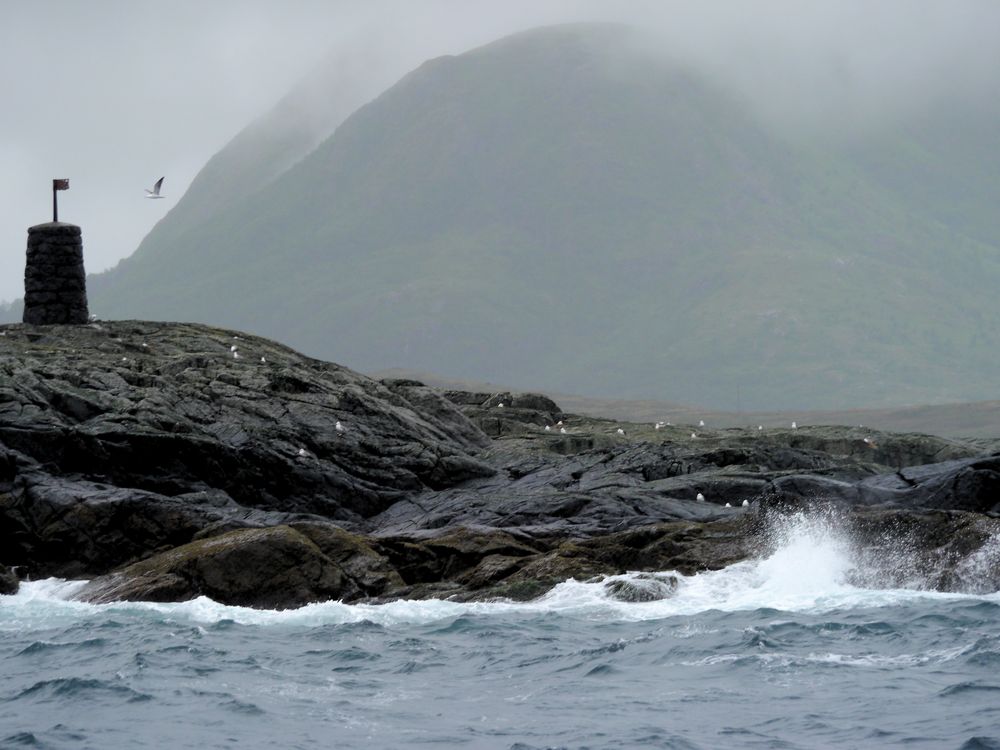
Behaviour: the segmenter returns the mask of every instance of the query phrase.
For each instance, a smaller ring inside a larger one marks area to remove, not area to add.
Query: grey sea
[[[632,604],[614,600],[603,583],[568,581],[531,603],[403,601],[382,605],[317,604],[290,611],[265,611],[224,606],[203,598],[179,604],[128,603],[95,605],[72,601],[79,582],[48,580],[26,583],[15,596],[0,597],[0,747],[5,748],[565,748],[1000,748],[1000,594],[942,594],[913,587],[887,590],[866,583],[834,527],[801,520],[769,557],[681,579],[674,597]],[[969,567],[998,565],[1000,539]]]

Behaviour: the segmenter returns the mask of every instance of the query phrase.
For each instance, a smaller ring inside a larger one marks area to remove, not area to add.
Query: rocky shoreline
[[[848,535],[873,584],[984,591],[1000,590],[1000,455],[971,442],[845,427],[715,429],[688,425],[626,424],[562,413],[553,400],[538,394],[443,392],[410,380],[375,380],[254,336],[199,325],[124,321],[75,326],[0,326],[0,594],[16,590],[18,578],[62,577],[90,579],[79,596],[89,601],[136,600],[175,601],[205,595],[224,603],[283,609],[318,600],[383,601],[396,598],[529,599],[570,577],[587,579],[633,571],[697,573],[768,553],[783,516],[799,512],[825,514]],[[626,582],[608,579],[609,594],[636,602],[670,595],[677,579],[653,574]]]

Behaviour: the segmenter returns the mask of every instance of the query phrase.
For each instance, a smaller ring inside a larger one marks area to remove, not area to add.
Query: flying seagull
[[[146,189],[146,197],[155,199],[164,198],[165,196],[160,195],[161,187],[164,179],[162,176],[154,185],[152,190]]]

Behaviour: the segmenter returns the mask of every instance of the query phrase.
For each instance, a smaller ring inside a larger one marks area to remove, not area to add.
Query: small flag
[[[69,179],[53,179],[53,190],[69,190]]]

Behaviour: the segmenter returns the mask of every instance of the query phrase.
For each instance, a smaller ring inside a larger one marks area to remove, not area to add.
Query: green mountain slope
[[[387,71],[353,49],[353,55],[332,54],[309,75],[304,78],[269,111],[248,125],[206,163],[187,190],[167,215],[142,242],[134,255],[122,262],[123,267],[142,266],[147,277],[171,266],[172,247],[196,242],[205,225],[214,222],[219,214],[246,201],[299,161],[330,135],[343,120],[362,104],[378,93],[378,81],[386,77]],[[93,276],[89,283],[92,298],[103,299],[103,286],[118,277],[121,269],[114,269],[112,273]]]
[[[1000,280],[1000,251],[995,236],[972,223],[928,213],[925,206],[862,153],[787,142],[763,129],[745,106],[692,71],[640,51],[627,30],[611,26],[573,26],[527,32],[456,57],[431,60],[351,116],[313,152],[258,191],[217,209],[195,228],[169,235],[165,218],[137,254],[91,286],[92,307],[105,316],[200,320],[276,337],[307,352],[367,370],[396,366],[588,394],[660,398],[733,409],[738,391],[744,408],[818,408],[982,399],[993,395],[1000,308],[992,295]]]

